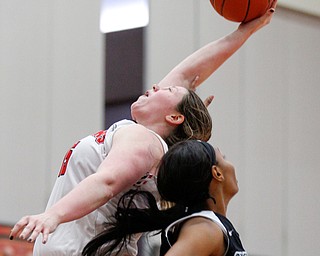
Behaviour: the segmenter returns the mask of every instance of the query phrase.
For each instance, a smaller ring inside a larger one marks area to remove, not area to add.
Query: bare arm
[[[33,242],[40,233],[43,233],[43,244],[47,241],[49,233],[53,232],[59,224],[71,221],[82,217],[96,209],[107,202],[114,196],[128,188],[140,178],[148,171],[153,170],[163,154],[161,144],[157,138],[143,127],[139,125],[130,125],[119,130],[115,135],[112,147],[108,155],[99,167],[97,173],[93,174],[85,179],[69,193],[50,208],[42,214],[23,217],[14,227],[11,233],[11,239],[16,236],[21,230],[20,238]]]
[[[200,217],[196,218],[193,218],[187,221],[183,226],[180,232],[177,240],[170,249],[165,255],[168,256],[205,256],[224,255],[225,251],[224,240],[224,236],[222,231],[220,227],[216,224],[210,220]]]
[[[182,86],[187,88],[194,89],[200,85],[204,81],[241,47],[250,37],[250,36],[270,22],[273,15],[274,9],[276,6],[277,1],[275,0],[272,4],[270,9],[261,17],[244,24],[240,24],[238,28],[232,33],[206,45],[189,56],[174,68],[165,78],[160,81],[158,85],[165,87],[169,85],[175,85]]]

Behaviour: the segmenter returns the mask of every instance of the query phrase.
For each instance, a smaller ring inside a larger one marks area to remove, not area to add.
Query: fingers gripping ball
[[[271,6],[272,0],[210,0],[213,7],[218,13],[226,19],[231,21],[238,22],[247,22],[251,20],[259,17],[263,15],[269,8]]]

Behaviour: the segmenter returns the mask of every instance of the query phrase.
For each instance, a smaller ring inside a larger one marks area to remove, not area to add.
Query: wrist
[[[64,211],[61,211],[54,206],[46,210],[45,214],[49,220],[50,218],[51,222],[53,222],[57,224],[58,225],[64,222],[66,222],[66,220],[64,220],[64,215],[65,217]]]

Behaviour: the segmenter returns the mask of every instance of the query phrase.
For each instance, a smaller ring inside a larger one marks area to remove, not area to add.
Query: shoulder
[[[125,126],[120,129],[114,134],[112,143],[110,151],[107,158],[111,159],[111,157],[114,159],[122,159],[122,161],[127,161],[127,164],[132,163],[131,168],[146,168],[150,170],[149,168],[153,169],[163,155],[165,150],[161,142],[157,136],[152,132],[145,127],[141,125],[137,124],[131,124]]]
[[[148,129],[142,125],[133,122],[131,123],[126,123],[125,125],[117,126],[117,133],[121,132],[123,134],[127,134],[128,136],[133,135],[131,136],[136,135],[150,133]]]
[[[218,241],[217,237],[219,240],[223,241],[224,237],[223,231],[219,225],[208,218],[200,216],[196,216],[186,220],[181,229],[181,234],[189,234],[189,235],[197,233],[203,240],[208,242],[211,244],[214,240]]]
[[[145,127],[141,125],[137,124],[131,124],[125,126],[120,129],[119,128],[115,134],[114,133],[114,138],[113,140],[114,142],[112,146],[123,145],[134,148],[147,149],[151,146],[155,147],[159,147],[163,148],[156,134],[152,132]]]
[[[183,255],[221,255],[225,252],[224,239],[224,235],[222,230],[220,226],[211,220],[205,217],[200,216],[196,216],[185,220],[179,234],[178,238],[176,242],[172,247],[170,251],[176,253],[167,255]]]

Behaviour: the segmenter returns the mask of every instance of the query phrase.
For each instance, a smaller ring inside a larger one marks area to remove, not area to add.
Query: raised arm
[[[143,127],[139,125],[129,125],[131,126],[121,128],[114,136],[112,148],[106,158],[99,167],[97,173],[87,177],[76,187],[69,193],[50,208],[41,214],[23,217],[14,227],[10,235],[10,239],[16,237],[21,231],[20,238],[33,242],[41,232],[43,235],[42,243],[46,243],[49,233],[53,232],[59,224],[75,220],[82,217],[103,205],[120,192],[125,190],[131,186],[148,171],[155,169],[158,162],[163,154],[161,144],[157,138]]]
[[[274,12],[277,2],[276,0],[275,0],[268,11],[262,16],[247,23],[240,24],[236,30],[230,34],[208,44],[193,53],[176,66],[165,78],[160,81],[158,85],[165,87],[172,84],[182,86],[187,88],[194,89],[202,83],[244,44],[250,37],[250,36],[270,22]]]

